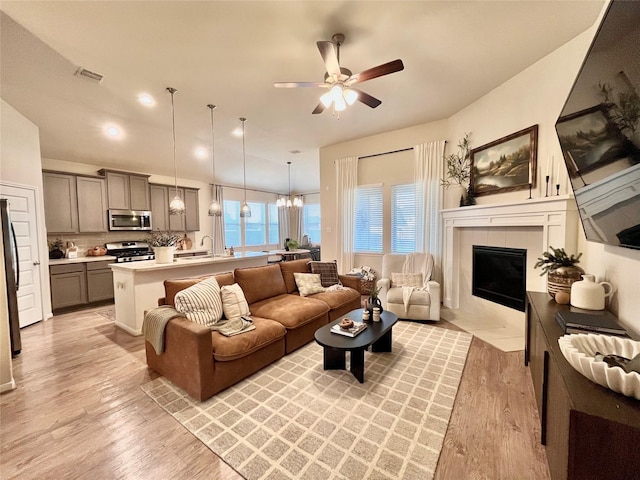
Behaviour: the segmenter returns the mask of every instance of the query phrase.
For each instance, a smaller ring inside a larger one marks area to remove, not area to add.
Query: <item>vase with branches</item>
[[[447,155],[444,157],[446,164],[446,176],[441,181],[441,185],[448,188],[454,185],[464,186],[470,180],[470,133],[465,133],[464,137],[458,142],[458,152]]]
[[[599,83],[600,94],[610,117],[620,130],[630,138],[638,131],[638,125],[640,121],[640,97],[635,91],[619,92],[616,96],[612,87],[607,83]]]
[[[541,276],[547,273],[547,289],[550,296],[555,299],[560,291],[570,295],[571,290],[571,286],[575,281],[579,281],[584,273],[584,270],[576,265],[580,260],[582,253],[580,253],[576,256],[572,254],[569,256],[563,248],[556,248],[549,246],[550,251],[545,252],[538,258],[534,268],[542,268]]]

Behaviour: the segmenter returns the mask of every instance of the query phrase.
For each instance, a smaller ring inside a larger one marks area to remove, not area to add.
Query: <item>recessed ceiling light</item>
[[[117,127],[113,126],[109,126],[106,128],[106,132],[108,136],[113,137],[117,137],[120,135],[120,131]]]
[[[138,95],[138,102],[146,106],[151,106],[155,105],[155,101],[151,95],[145,93]]]
[[[195,150],[195,156],[201,159],[207,158],[208,154],[208,152],[206,148],[202,147],[197,147]]]

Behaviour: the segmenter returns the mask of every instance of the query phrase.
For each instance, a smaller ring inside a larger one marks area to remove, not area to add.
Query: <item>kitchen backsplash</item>
[[[48,235],[47,240],[49,244],[57,239],[61,239],[65,249],[68,242],[73,242],[78,248],[78,256],[82,257],[86,255],[88,250],[92,249],[96,246],[104,246],[105,243],[127,241],[147,241],[150,236],[148,232],[131,232],[123,231],[121,232],[113,232],[94,234],[75,234],[53,235]]]

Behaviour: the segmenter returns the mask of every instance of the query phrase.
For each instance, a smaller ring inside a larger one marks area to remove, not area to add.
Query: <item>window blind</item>
[[[383,198],[382,185],[369,185],[367,186],[358,186],[355,193],[355,208],[354,217],[355,221],[354,238],[354,252],[361,253],[382,253],[383,249],[383,212],[382,208]]]
[[[394,185],[391,189],[391,248],[393,253],[410,253],[416,251],[416,242],[417,234],[416,230],[417,226],[416,217],[416,189],[415,184]]]

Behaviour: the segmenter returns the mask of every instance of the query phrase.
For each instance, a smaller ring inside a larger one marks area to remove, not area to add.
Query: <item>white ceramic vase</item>
[[[583,280],[574,282],[571,286],[571,305],[577,308],[592,310],[605,310],[605,299],[611,297],[614,291],[613,286],[607,282],[595,283],[595,275],[587,274],[582,275]]]
[[[164,264],[173,262],[175,247],[154,247],[153,249],[156,263]]]

